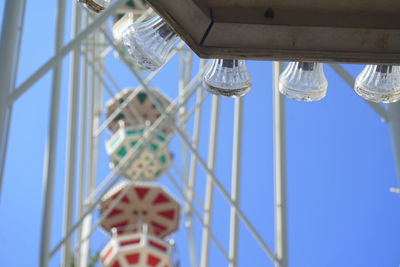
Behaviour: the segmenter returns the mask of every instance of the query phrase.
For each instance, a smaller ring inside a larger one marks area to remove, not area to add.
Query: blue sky
[[[397,187],[391,143],[387,124],[382,122],[375,112],[325,64],[324,69],[329,84],[327,96],[319,102],[305,103],[287,99],[287,155],[288,177],[289,265],[296,267],[345,267],[349,266],[380,267],[398,266],[400,262],[400,197],[388,191],[390,187]],[[38,258],[42,200],[42,175],[44,150],[47,131],[51,81],[51,73],[48,73],[15,103],[0,208],[0,266],[37,266]],[[270,246],[274,246],[273,171],[272,62],[248,61],[249,71],[253,78],[253,87],[244,100],[243,147],[242,156],[241,208]],[[44,0],[40,4],[28,0],[18,80],[19,85],[52,55],[54,40],[56,1]],[[52,246],[61,238],[62,220],[68,88],[68,57],[63,62],[62,98],[60,109],[60,120],[52,235]],[[216,175],[230,192],[233,115],[233,99],[221,98],[217,152]],[[239,266],[274,266],[242,223],[240,229]],[[227,250],[229,235],[229,206],[216,188],[214,201],[213,231]],[[153,84],[171,97],[177,96],[178,61],[175,57],[159,74]],[[120,87],[136,86],[137,82],[123,64],[114,59],[112,52],[106,59],[107,67],[115,76]],[[207,155],[211,98],[207,98],[203,109],[201,135],[199,150],[204,159]],[[188,266],[187,238],[182,219],[180,229],[174,237],[177,243],[182,266]],[[103,143],[111,134],[102,134],[99,159],[100,163],[98,181],[102,180],[109,172],[108,160]],[[223,256],[212,243],[210,267],[226,266]],[[198,165],[196,192],[204,199],[205,171]],[[109,237],[99,231],[94,234],[92,245],[93,250],[100,250]],[[169,149],[176,155],[175,162],[180,166],[180,140],[174,137]],[[357,65],[343,65],[355,77],[364,66]],[[168,187],[178,199],[183,199],[164,176],[160,182]],[[201,230],[199,222],[195,221],[197,241],[200,246]],[[51,262],[51,266],[59,266],[60,253]],[[67,19],[66,41],[70,34],[70,21]],[[0,1],[0,18],[2,18],[5,1]],[[72,0],[68,2],[67,18],[70,17]],[[193,120],[189,120],[188,127],[191,132],[193,125]],[[196,57],[194,69],[199,65]],[[105,93],[105,101],[110,97]]]

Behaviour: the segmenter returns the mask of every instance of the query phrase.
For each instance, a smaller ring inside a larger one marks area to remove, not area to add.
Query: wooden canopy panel
[[[258,7],[262,8],[267,7],[298,10],[310,10],[310,9],[329,12],[353,12],[351,13],[369,12],[373,13],[380,12],[384,13],[391,12],[396,15],[395,9],[400,7],[400,3],[398,1],[388,0],[370,1],[372,0],[338,0],[334,1],[330,0],[283,0],[228,0],[195,0],[196,3],[203,3],[210,7],[221,7],[228,8],[241,7],[245,8]],[[388,8],[390,6],[393,8]]]
[[[173,1],[149,0],[154,9],[161,15],[200,57],[207,58],[227,58],[273,60],[298,60],[332,62],[375,63],[383,63],[400,64],[400,20],[398,15],[400,11],[400,0],[284,0],[177,0]]]

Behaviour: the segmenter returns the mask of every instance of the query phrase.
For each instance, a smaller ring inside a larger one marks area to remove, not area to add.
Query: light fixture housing
[[[166,61],[168,55],[179,38],[178,36],[161,17],[156,16],[147,21],[133,24],[123,32],[122,36],[124,44],[131,56],[141,65],[147,69],[152,71],[162,66]]]
[[[92,11],[96,13],[100,13],[101,12],[106,8],[107,8],[110,3],[110,0],[79,0],[79,1],[83,6]]]
[[[355,81],[354,89],[357,94],[363,98],[367,100],[379,103],[390,103],[398,101],[400,98],[400,66],[386,65],[367,65],[363,70],[357,77]]]
[[[322,0],[289,0],[285,1],[271,0],[181,0],[168,1],[156,0],[146,0],[165,21],[177,32],[200,58],[225,58],[265,60],[276,61],[298,61],[339,63],[388,64],[396,65],[400,64],[400,22],[399,18],[400,0],[354,0],[348,1],[324,0],[322,5]]]
[[[279,80],[279,91],[284,95],[290,98],[300,101],[316,101],[322,99],[326,94],[328,83],[323,71],[323,67],[322,63],[312,62],[290,62],[286,69],[281,73]]]
[[[228,97],[239,97],[244,95],[248,93],[251,89],[252,81],[251,77],[247,70],[246,63],[244,60],[218,59],[213,59],[213,60],[210,66],[205,72],[203,79],[203,84],[207,91],[213,94]]]

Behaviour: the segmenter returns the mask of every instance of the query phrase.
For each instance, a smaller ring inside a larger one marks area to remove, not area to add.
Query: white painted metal
[[[23,83],[23,87],[18,88],[21,89],[25,89],[21,91],[21,90],[12,97],[13,100],[17,99],[17,97],[28,89],[30,83],[32,84],[44,74],[46,69],[49,70],[51,67],[56,65],[62,57],[68,53],[65,49],[67,47],[63,47],[64,50],[62,51],[63,55],[61,54],[57,54],[57,56],[50,59],[50,63],[48,62],[40,68],[39,67],[39,72],[37,72],[33,75],[28,80]],[[83,217],[78,220],[78,223],[70,227],[65,227],[64,229],[64,233],[66,237],[67,238],[64,238],[60,244],[64,244],[69,238],[69,237],[81,222],[84,221],[82,218],[86,218],[91,216],[91,213],[96,204],[96,201],[95,201],[91,203],[86,202],[87,205],[85,211],[84,210],[81,204],[80,207],[80,212],[79,212]],[[196,83],[196,87],[197,87],[201,77],[202,70],[200,70],[200,74],[195,77],[189,84],[188,79],[190,76],[190,72],[186,70],[182,73],[184,73],[184,79],[186,79],[185,84],[187,84],[187,89],[181,91],[183,91],[183,92],[189,89],[190,87],[190,93],[185,96],[186,98],[185,103],[189,97],[195,92],[196,92],[196,88],[193,88],[193,87]],[[199,96],[196,104],[196,107],[190,112],[182,114],[182,122],[187,120],[194,112],[198,112],[197,113],[200,119],[201,109],[201,104],[207,95],[203,95],[202,96],[201,91],[197,91],[200,92],[198,96]],[[229,257],[228,256],[222,245],[218,239],[210,232],[209,234],[211,238],[221,250],[225,257]],[[84,190],[83,191],[84,177],[84,168],[80,168],[80,186],[81,190],[80,195],[83,196],[82,194]],[[91,74],[94,78],[95,75],[99,76],[104,75],[102,70],[99,74],[99,70],[92,70]],[[85,154],[83,146],[81,145],[82,146],[80,150],[81,154],[81,158],[85,158]],[[84,136],[80,136],[81,140],[85,141],[84,135],[85,135],[83,130],[82,128],[80,133]],[[196,164],[196,158],[200,155],[194,155],[192,160],[193,164]],[[91,87],[92,87],[92,91],[91,98],[95,97],[93,93],[94,88],[93,87],[93,82],[92,80]],[[92,53],[92,61],[93,65],[95,65],[97,59],[94,58]],[[146,81],[146,85],[154,76],[150,75]],[[50,255],[54,255],[54,252],[61,246],[57,245],[55,250],[52,251]],[[91,161],[93,162],[93,157],[98,154],[96,153],[98,152],[92,152],[92,159]],[[175,126],[181,128],[179,129],[183,129],[183,127],[184,123],[179,124],[181,125]],[[70,42],[68,49],[77,48],[74,46],[72,47]],[[187,138],[187,133],[183,133],[181,132],[180,134]],[[76,44],[77,46],[79,43],[75,38],[72,42],[76,42]],[[71,157],[73,153],[69,152],[67,156],[67,157]],[[188,146],[188,149],[191,149],[191,145],[190,147],[186,142],[184,146]],[[86,266],[87,262],[87,261],[84,263],[79,265],[82,266]],[[63,264],[67,266],[69,262],[65,261],[64,262]],[[81,112],[83,112],[84,108],[84,104],[82,104],[82,108]],[[85,123],[83,121],[81,127],[84,128]],[[95,150],[97,149],[92,147],[95,147],[96,147],[95,143],[91,148]],[[201,218],[197,212],[196,215],[200,220]],[[196,241],[189,241],[193,245]],[[84,34],[89,34],[87,31],[88,27],[87,29],[83,30],[87,32]],[[98,108],[97,113],[98,116],[100,111],[100,110]],[[90,224],[87,224],[87,228],[90,228]],[[90,177],[94,177],[96,176],[92,174]],[[84,258],[85,256],[82,255],[80,258]],[[94,49],[94,47],[92,44],[91,48]],[[91,232],[92,229],[86,230]],[[112,82],[115,88],[115,81],[114,83]],[[211,177],[211,179],[215,179],[215,177]],[[66,244],[66,248],[70,245]],[[81,35],[78,35],[77,38],[79,37],[79,39]],[[93,45],[96,42],[92,42]],[[82,236],[86,236],[83,234],[82,232]],[[190,64],[187,64],[191,66],[191,61]],[[86,258],[87,258],[87,252],[86,254]],[[94,159],[95,162],[97,160],[95,159]],[[94,19],[97,21],[98,17],[97,19]],[[94,31],[95,27],[93,27]],[[101,70],[101,66],[100,64],[100,68]],[[198,139],[198,137],[194,139]],[[83,247],[83,251],[85,250]],[[89,25],[93,25],[93,22],[92,24]],[[185,141],[187,142],[186,138]],[[90,172],[93,172],[93,168],[92,171]],[[71,75],[73,75],[72,72]],[[66,164],[69,165],[71,164]],[[194,182],[193,185],[194,187]],[[68,192],[67,195],[69,194]]]
[[[0,43],[0,69],[3,71],[0,71],[0,152],[5,151],[5,143],[3,140],[7,126],[6,119],[7,108],[9,104],[9,94],[11,89],[12,81],[12,74],[16,50],[18,27],[20,19],[22,4],[21,0],[7,0],[4,9]],[[1,165],[0,180],[0,196],[1,196],[3,173],[3,168]],[[0,155],[3,163],[5,160],[5,155]]]
[[[170,60],[177,51],[181,56],[181,65],[179,85],[180,97],[172,104],[181,107],[180,120],[176,123],[172,119],[175,115],[170,108],[160,108],[162,115],[157,123],[171,123],[182,141],[183,171],[174,164],[172,166],[182,182],[177,182],[170,172],[166,173],[186,203],[186,222],[191,266],[199,266],[197,255],[194,222],[194,215],[203,226],[203,238],[200,263],[202,267],[209,266],[209,249],[210,239],[215,243],[231,267],[237,266],[238,244],[238,229],[239,219],[247,227],[265,252],[278,267],[288,267],[286,192],[285,139],[284,99],[279,95],[275,84],[274,107],[275,150],[275,198],[276,220],[276,256],[271,250],[240,208],[240,170],[242,111],[243,99],[235,99],[235,119],[232,164],[232,181],[230,195],[214,174],[217,129],[218,125],[218,97],[213,97],[208,164],[201,158],[198,149],[202,104],[208,94],[204,94],[200,86],[204,64],[202,63],[198,74],[190,80],[193,62],[191,56],[187,57],[187,51],[181,42],[176,51],[169,56]],[[69,117],[69,143],[67,147],[65,210],[65,222],[62,239],[51,252],[51,257],[64,245],[62,266],[69,267],[70,251],[78,251],[78,267],[88,267],[88,261],[91,235],[95,232],[102,219],[107,213],[95,223],[92,222],[93,213],[106,189],[110,189],[120,178],[114,169],[99,186],[95,187],[97,175],[97,159],[100,135],[107,126],[107,122],[100,125],[101,108],[103,89],[107,90],[111,95],[120,89],[112,76],[104,67],[102,59],[109,52],[109,48],[103,49],[105,40],[112,48],[117,49],[108,32],[102,24],[118,7],[124,4],[125,0],[119,0],[98,16],[89,15],[94,19],[81,33],[75,32],[76,37],[64,47],[58,42],[59,51],[20,86],[5,103],[8,107],[33,84],[53,67],[59,67],[62,58],[72,51],[73,56],[70,73],[71,79],[70,113],[77,111],[78,65],[76,65],[79,55],[76,50],[89,35],[96,31],[96,40],[92,39],[83,52],[84,60],[81,104],[80,108],[81,128],[77,137],[80,141],[79,191],[78,220],[72,225],[73,202],[72,200],[74,179],[68,180],[74,176],[74,162],[76,139],[71,135],[76,132],[76,118]],[[52,184],[54,175],[55,153],[57,134],[58,100],[59,88],[53,86],[52,107],[49,131],[49,141],[45,168],[46,190],[44,205],[44,220],[42,232],[41,266],[48,266],[49,246],[48,241],[50,237],[51,223]],[[227,253],[221,241],[211,232],[213,189],[214,185],[219,189],[231,208],[230,236],[229,253]],[[376,112],[390,124],[398,173],[400,164],[398,163],[400,147],[397,135],[400,131],[400,108],[394,104],[388,106],[388,113],[381,105],[369,103]],[[196,174],[197,162],[203,167],[207,174],[205,203],[201,202],[194,190],[199,179]],[[132,73],[140,83],[139,87],[148,90],[150,83],[159,70],[150,74],[144,79],[132,68]],[[331,65],[351,87],[354,79],[339,65]],[[186,121],[195,113],[193,134],[190,139],[186,127]],[[196,105],[190,112],[187,107],[188,99],[197,92]],[[274,63],[274,82],[282,69],[282,63]],[[71,249],[71,239],[77,228],[79,239],[76,243],[75,249]],[[128,164],[141,154],[137,151],[131,151],[130,157],[122,165]],[[60,71],[55,71],[53,79],[54,86],[60,83]],[[204,218],[193,206],[195,200],[204,210]],[[86,121],[87,100],[90,107],[90,118]],[[88,182],[88,191],[85,202],[84,182]],[[90,142],[87,161],[85,142]],[[90,133],[87,139],[86,126],[90,122]],[[6,6],[20,1],[8,0]],[[92,68],[89,76],[86,70],[89,64]],[[111,82],[110,87],[102,79],[106,78]],[[145,138],[141,144],[146,144],[151,139]],[[155,128],[146,131],[150,136]],[[7,34],[2,33],[1,43]],[[58,31],[58,41],[60,41],[60,31]],[[0,78],[0,86],[5,81]],[[7,99],[0,97],[0,102]],[[4,53],[1,45],[0,53]],[[88,49],[91,55],[88,59]],[[89,175],[85,175],[87,168]]]
[[[188,81],[187,81],[184,76],[185,69],[189,66],[185,61],[185,51],[179,51],[179,69],[180,77],[178,83],[178,88],[179,96],[180,98],[184,96],[184,91],[183,91],[185,86]],[[188,152],[183,144],[181,146],[183,172],[187,175],[188,175]],[[186,104],[179,109],[179,119],[181,120],[182,118],[186,112]],[[185,125],[182,129],[186,132],[187,132],[186,127]],[[191,69],[191,64],[190,67]]]
[[[189,241],[189,255],[192,267],[196,267],[200,265],[199,264],[197,253],[193,217],[193,206],[194,190],[196,178],[196,173],[197,167],[196,158],[192,155],[190,159],[190,163],[188,181],[188,185],[186,193],[187,198],[186,205],[186,218],[185,225],[187,229],[187,233]],[[196,106],[201,103],[202,94],[203,90],[198,90],[196,97],[196,103],[194,123],[193,133],[192,140],[194,148],[197,149],[199,141],[200,134],[201,114],[201,106]],[[205,62],[203,59],[200,63],[200,69],[204,67]]]
[[[400,135],[399,137],[400,129],[400,103],[393,103],[385,105],[387,108],[380,104],[369,101],[364,100],[380,117],[382,121],[386,122],[389,124],[395,165],[397,176],[398,183],[400,187]],[[344,67],[339,64],[329,64],[334,70],[348,85],[352,90],[354,86],[354,78],[350,75]]]
[[[193,51],[186,51],[182,50],[184,51],[179,51],[180,61],[179,60],[180,77],[178,85],[180,99],[185,95],[185,89],[190,80],[191,72],[192,74],[193,55]],[[187,234],[189,249],[188,247],[189,252],[190,262],[192,267],[198,266],[197,253],[194,230],[193,225],[191,221],[191,215],[186,212],[186,220],[185,224],[187,228]],[[189,185],[191,177],[190,175],[191,167],[189,159],[189,152],[185,146],[181,144],[182,161],[183,171],[186,180],[186,186],[185,191],[187,192],[190,190]],[[180,123],[185,120],[185,117],[187,113],[187,105],[184,105],[179,111],[179,115]],[[187,129],[183,123],[182,128],[187,134]],[[196,101],[201,101],[198,97]],[[189,203],[185,203],[187,207]],[[201,90],[197,91],[201,93]],[[179,100],[182,101],[183,99]],[[199,95],[196,96],[199,97]]]
[[[103,23],[107,20],[108,17],[124,4],[126,0],[118,0],[100,15],[89,25],[74,39],[64,46],[51,58],[45,63],[34,73],[21,84],[10,97],[9,104],[13,103],[17,99],[22,95],[34,84],[57,64],[72,50],[81,44],[82,41],[86,38]]]
[[[286,173],[286,141],[285,100],[284,96],[279,93],[279,78],[280,74],[283,70],[284,65],[283,62],[273,62],[273,79],[274,125],[274,174],[275,196],[275,242],[277,262],[275,263],[276,267],[288,267],[288,245],[287,222],[287,218]]]
[[[9,105],[6,109],[5,117],[3,125],[5,128],[1,129],[2,125],[0,123],[0,201],[1,203],[2,182],[4,171],[8,145],[10,127],[12,115],[13,105]],[[12,68],[12,82],[10,90],[11,94],[15,90],[17,77],[17,73],[19,66],[20,53],[24,24],[25,20],[26,0],[22,0],[22,9],[17,33],[18,33],[15,50],[16,50],[15,60],[14,64]],[[6,98],[3,99],[6,100]]]
[[[235,101],[234,119],[233,140],[232,168],[231,189],[231,198],[236,206],[240,206],[240,195],[241,173],[241,165],[242,143],[243,110],[244,98],[236,98]],[[236,210],[235,206],[232,206],[230,212],[230,232],[229,255],[229,267],[238,267],[238,254],[239,232],[239,222],[238,218],[236,214]]]
[[[180,129],[175,123],[169,114],[162,113],[169,121],[184,143],[194,155],[200,164],[204,169],[207,173],[207,175],[211,178],[213,182],[220,191],[222,195],[230,205],[232,205],[236,207],[238,216],[249,230],[256,240],[271,259],[274,263],[278,262],[276,257],[270,248],[265,242],[261,236],[254,227],[238,206],[236,206],[221,183],[216,177],[213,171],[209,169],[208,165],[206,163],[199,154],[197,150],[193,147],[185,134]],[[145,87],[146,87],[141,79],[138,75],[134,73],[138,81]],[[164,110],[164,108],[158,105],[159,110]],[[149,94],[150,98],[153,95]]]
[[[84,209],[85,187],[87,164],[87,150],[86,145],[90,137],[87,132],[88,122],[87,118],[88,116],[88,110],[87,106],[88,102],[88,71],[88,50],[86,45],[83,49],[83,70],[81,86],[80,115],[81,113],[80,120],[80,131],[79,138],[80,136],[79,163],[79,174],[78,178],[79,182],[78,189],[78,217],[81,218],[83,214]],[[77,267],[85,267],[81,265],[81,252],[79,249],[76,258]],[[78,229],[77,233],[78,241],[82,235],[82,225]],[[85,14],[82,15],[85,17],[84,26],[87,26],[89,22],[89,17]],[[64,237],[66,234],[64,232]]]
[[[209,264],[209,251],[210,235],[212,224],[212,213],[213,203],[214,185],[211,177],[207,174],[206,183],[203,222],[203,227],[201,249],[200,267],[207,267]],[[219,96],[212,96],[212,103],[210,125],[208,158],[208,162],[207,166],[212,173],[215,169],[216,145],[218,133],[219,111]]]
[[[50,112],[48,137],[46,145],[43,178],[43,190],[44,194],[42,214],[41,242],[40,247],[39,266],[46,267],[49,265],[49,254],[52,220],[53,198],[55,171],[57,144],[60,95],[62,68],[61,60],[57,62],[54,69],[53,74]],[[58,0],[58,8],[56,34],[55,53],[59,52],[63,44],[65,27],[65,12],[66,0]]]
[[[227,261],[229,261],[229,255],[222,244],[221,243],[218,239],[213,233],[212,231],[209,231],[209,235],[212,240],[216,245],[220,251]],[[187,197],[180,187],[178,183],[174,177],[172,176],[170,172],[166,172],[170,180],[181,195],[182,196],[184,197],[186,201],[188,201]],[[193,208],[192,212],[196,217],[199,221],[204,228],[205,226],[205,225],[201,216],[198,211],[194,208]],[[202,201],[196,201],[199,203],[197,204],[202,205]],[[199,200],[199,196],[195,195],[196,199],[197,200]]]
[[[74,206],[76,169],[77,143],[78,106],[79,89],[80,63],[80,50],[79,47],[71,51],[70,75],[69,88],[69,103],[68,126],[66,149],[66,161],[65,166],[66,166],[64,194],[64,215],[63,233],[65,236],[72,224],[74,215],[73,210]],[[71,37],[74,38],[79,32],[81,28],[81,9],[75,0],[72,5],[73,14],[72,17]],[[72,258],[71,247],[72,239],[68,238],[65,243],[62,250],[62,258],[61,262],[63,267],[70,267]]]
[[[352,90],[353,90],[354,84],[355,79],[347,71],[344,67],[339,64],[329,64],[332,69],[347,83]],[[388,113],[382,105],[380,104],[369,101],[363,99],[381,118],[382,120],[387,121],[388,121],[389,117]]]
[[[400,188],[390,188],[390,192],[398,194],[400,194]]]
[[[82,237],[82,241],[87,240],[88,238],[95,229],[99,224],[104,217],[108,215],[107,214],[106,212],[99,221],[92,227],[92,231],[88,235],[83,238]],[[69,235],[63,238],[63,239],[56,247],[51,253],[51,255],[54,255],[55,252],[66,239],[72,233],[71,231],[67,234]],[[93,210],[94,206],[98,203],[98,200],[94,202],[92,206],[88,207],[89,211]],[[82,221],[82,217],[78,222],[78,223],[73,226],[71,230],[72,230],[78,226]],[[189,93],[188,95],[187,93],[187,99],[182,103],[180,104],[185,104],[187,100],[192,94],[193,93]],[[161,120],[159,120],[154,123],[153,128],[157,127],[159,122],[161,122]],[[108,188],[109,188],[118,180],[114,180]],[[89,214],[89,212],[87,212],[82,216],[85,216]],[[194,92],[197,86],[193,89],[192,88],[192,92]],[[199,78],[195,77],[194,80],[195,81]],[[121,165],[124,165],[124,162],[123,164],[121,160]],[[114,173],[112,173],[110,177],[114,175]],[[110,207],[110,212],[111,210],[111,205]],[[107,180],[108,180],[108,178],[104,179]],[[188,86],[189,88],[192,86]],[[140,145],[139,143],[138,141],[138,145]],[[133,153],[136,151],[132,151]],[[120,195],[123,196],[123,194]]]
[[[390,116],[389,125],[392,144],[393,153],[394,157],[394,161],[397,175],[398,186],[400,189],[400,104],[398,101],[397,103],[387,104],[389,116]],[[396,190],[400,193],[399,189]],[[394,192],[396,191],[395,189]]]
[[[225,189],[221,183],[216,177],[213,171],[209,169],[208,165],[206,163],[199,154],[198,152],[192,145],[183,131],[176,124],[170,114],[165,113],[165,109],[161,106],[159,104],[155,103],[158,109],[163,112],[163,114],[177,133],[188,148],[195,156],[200,164],[204,169],[207,173],[207,176],[211,178],[214,184],[215,184],[229,204],[235,206],[237,209],[237,213],[239,217],[255,238],[256,240],[261,246],[266,253],[271,259],[275,263],[277,262],[277,258],[258,232],[240,209],[240,208],[236,206]],[[137,71],[130,69],[138,81],[149,93],[149,97],[155,101],[154,97],[148,87],[144,83],[140,76],[135,72]]]
[[[104,183],[103,193],[100,193],[101,190],[96,189],[99,194],[96,199],[92,192],[87,198],[85,211],[75,224],[71,227],[66,236],[63,237],[60,241],[53,249],[50,254],[52,257],[62,245],[65,241],[86,219],[92,213],[96,206],[100,203],[101,199],[107,191],[111,189],[119,180],[120,176],[116,176],[116,173],[122,171],[126,166],[128,164],[137,158],[140,154],[138,151],[137,147],[148,145],[150,133],[159,126],[161,122],[164,122],[164,117],[171,113],[174,109],[167,109],[167,113],[163,113],[162,115],[148,130],[149,135],[144,134],[144,138],[140,139],[134,149],[131,149],[123,160],[121,160],[119,167],[113,170],[104,180],[108,182],[106,187]],[[188,88],[185,102],[180,104],[185,104],[197,89],[199,85],[199,79],[200,75],[196,75],[192,80],[187,87]],[[82,235],[81,242],[85,241],[89,237],[96,225],[92,229],[87,235]],[[172,103],[171,107],[175,107],[178,103],[176,100]],[[201,69],[201,74],[206,67],[205,68]],[[97,224],[97,225],[101,222],[101,218]],[[121,198],[124,193],[121,193]],[[103,215],[106,216],[107,212]],[[179,105],[177,107],[179,110]],[[112,208],[112,205],[109,206]],[[119,198],[115,199],[118,200]]]
[[[191,81],[186,87],[184,91],[187,92],[185,97],[186,101],[189,99],[192,94],[196,92],[196,90],[199,85],[199,80],[201,80],[201,76],[202,72],[205,68],[206,67],[202,68],[199,74],[194,77]],[[109,176],[105,178],[101,184],[90,194],[89,195],[87,199],[91,200],[102,190],[103,190],[106,185],[109,184],[113,176],[109,174]],[[176,106],[178,102],[174,101],[171,106],[171,107]],[[133,98],[135,94],[131,94],[131,95],[127,100],[126,102],[129,102],[131,96]],[[120,109],[125,106],[123,103],[117,110],[122,110]],[[166,115],[164,112],[162,116],[163,119]],[[106,128],[105,127],[104,122],[102,127]],[[159,125],[156,123],[152,124],[155,125]],[[97,134],[92,135],[97,137]],[[138,89],[142,88],[143,87],[138,87]],[[145,82],[143,84],[147,85]],[[180,102],[182,103],[180,104],[184,103],[186,102]]]
[[[96,121],[98,101],[98,97],[97,96],[99,92],[98,88],[96,88],[96,83],[95,70],[92,66],[90,73],[90,97],[89,104],[90,108],[89,113],[89,136],[88,167],[88,178],[87,193],[88,195],[94,190],[97,173],[97,169],[96,140],[99,137],[93,137],[93,131],[97,128]],[[85,239],[82,243],[80,247],[80,251],[79,266],[87,266],[88,264],[90,249],[90,240]],[[79,238],[82,239],[91,231],[92,219],[92,214],[91,213],[87,214],[84,214],[84,218],[82,224],[82,232]],[[98,34],[96,30],[90,39],[90,42],[88,47],[90,52],[89,56],[94,63],[96,56],[96,49],[94,45],[97,40]],[[89,199],[89,203],[84,202],[89,205],[93,203]]]

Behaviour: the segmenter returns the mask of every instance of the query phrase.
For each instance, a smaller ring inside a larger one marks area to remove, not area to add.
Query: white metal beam
[[[214,185],[211,177],[208,174],[206,180],[205,198],[204,205],[203,226],[202,239],[201,250],[200,267],[205,267],[209,266],[209,251],[210,235],[212,224],[212,213],[213,203]],[[218,131],[219,113],[219,96],[213,95],[212,100],[212,104],[210,126],[209,140],[208,157],[208,162],[207,166],[210,171],[214,173],[215,169],[216,154],[217,142]]]
[[[85,45],[83,53],[83,70],[81,88],[80,127],[80,142],[79,171],[78,178],[79,182],[78,189],[78,218],[82,217],[84,210],[85,187],[87,164],[87,142],[89,137],[87,133],[88,131],[87,119],[88,115],[88,110],[87,106],[88,102],[88,50]],[[87,267],[85,266],[81,266],[80,263],[81,255],[80,250],[78,250],[77,257],[77,267]],[[82,234],[82,226],[80,226],[77,231],[78,241]],[[88,25],[89,18],[85,13],[84,15],[85,21],[84,26]],[[64,236],[67,234],[65,232]]]
[[[90,136],[89,141],[89,160],[88,183],[88,196],[92,193],[95,188],[97,178],[99,142],[99,136],[94,136],[94,130],[98,128],[100,124],[101,113],[102,109],[102,100],[103,96],[102,83],[96,75],[96,71],[93,66],[91,70],[90,93],[90,121],[89,132]],[[97,50],[95,44],[102,35],[97,31],[95,31],[91,39],[92,44],[90,52],[91,52],[91,60],[95,63],[97,59],[97,65],[101,71],[102,67],[102,59],[97,56]],[[85,240],[80,248],[80,266],[88,266],[88,262],[90,250],[90,239],[85,239]],[[84,219],[82,225],[82,234],[79,238],[86,236],[91,232],[92,226],[92,215],[90,212]],[[91,201],[85,204],[92,205]],[[102,28],[100,24],[98,28]],[[68,233],[70,233],[69,229]]]
[[[199,266],[199,265],[196,247],[196,242],[193,221],[193,208],[194,190],[196,178],[197,163],[194,155],[191,155],[190,161],[188,181],[188,187],[186,192],[186,217],[185,226],[186,226],[189,244],[189,254],[191,265],[191,267],[195,267]],[[195,108],[194,126],[193,129],[192,140],[194,148],[197,149],[198,147],[200,133],[202,106],[200,105]],[[196,105],[202,102],[202,95],[203,89],[198,89],[196,97]],[[201,61],[200,70],[204,65],[205,61]]]
[[[9,98],[12,82],[12,74],[13,70],[17,39],[18,30],[18,26],[20,19],[22,4],[21,0],[7,0],[4,9],[2,26],[0,44],[0,95],[0,151],[5,151],[3,139],[5,135],[5,130],[7,126],[6,117],[7,108],[11,102]],[[0,197],[2,186],[3,174],[1,171],[0,176]],[[2,155],[2,162],[3,158],[7,155]]]
[[[276,254],[278,261],[275,267],[288,267],[288,247],[287,224],[287,195],[286,168],[286,152],[285,101],[284,96],[279,93],[279,75],[283,70],[284,62],[273,62],[273,101],[274,105],[273,109],[274,119],[274,175],[275,197],[275,240]]]
[[[388,111],[390,116],[389,125],[392,144],[394,160],[397,176],[398,186],[400,189],[400,102],[396,102],[398,103],[392,103],[387,105],[388,107]]]
[[[229,267],[237,267],[238,263],[238,252],[239,232],[238,230],[239,222],[236,210],[237,205],[239,208],[240,204],[240,195],[241,173],[241,166],[242,144],[242,133],[243,111],[244,98],[240,97],[235,99],[234,119],[233,142],[232,165],[231,192],[231,198],[236,206],[235,206],[231,206],[230,215],[230,231],[229,254]]]
[[[66,152],[66,160],[65,167],[66,165],[64,196],[63,234],[67,233],[72,224],[75,192],[76,151],[77,145],[77,135],[78,113],[78,96],[80,68],[80,48],[78,47],[71,52],[70,72],[69,89],[69,103],[68,126]],[[78,34],[81,29],[81,7],[79,6],[77,1],[73,1],[72,6],[73,11],[72,18],[71,37],[73,38]],[[70,267],[72,258],[71,247],[72,240],[69,237],[64,244],[62,251],[61,267]]]
[[[0,131],[0,198],[1,198],[2,176],[3,178],[7,154],[8,143],[13,107],[13,105],[9,105],[7,109],[5,115],[4,125],[4,129]],[[12,70],[13,68],[12,82],[10,90],[11,94],[15,89],[17,77],[17,73],[19,66],[20,53],[25,19],[26,4],[26,0],[22,0],[22,8],[18,30],[18,35],[16,43],[17,43],[15,48],[16,52],[14,64]]]
[[[44,267],[48,267],[49,263],[49,252],[51,232],[52,222],[53,197],[55,173],[56,155],[57,147],[58,127],[60,96],[61,79],[62,71],[62,62],[58,61],[54,69],[52,82],[51,105],[49,122],[48,135],[45,154],[43,176],[43,189],[44,195],[43,202],[41,232],[41,241],[39,261],[39,266]],[[58,3],[55,49],[56,54],[59,52],[63,44],[64,39],[66,4],[66,0],[59,0]]]

